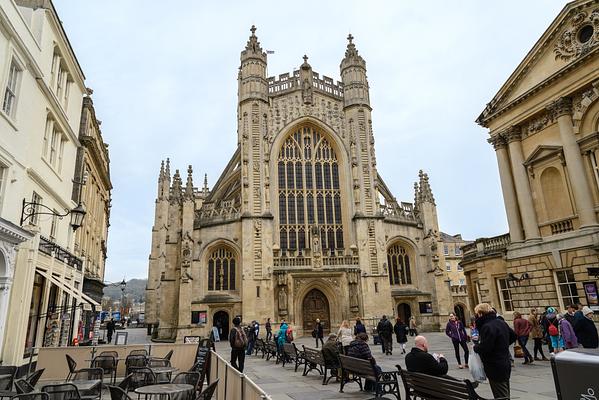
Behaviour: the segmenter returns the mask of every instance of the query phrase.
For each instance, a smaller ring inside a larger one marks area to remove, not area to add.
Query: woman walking
[[[548,361],[544,354],[543,349],[543,329],[541,325],[538,317],[536,308],[532,308],[528,319],[531,326],[531,330],[528,338],[534,339],[534,360],[539,361]],[[542,358],[540,358],[536,355],[540,354]]]
[[[396,318],[396,322],[394,326],[394,332],[396,336],[397,343],[399,343],[401,347],[402,351],[402,355],[406,353],[405,349],[407,341],[407,334],[409,330],[408,328],[403,322],[399,316]]]
[[[563,341],[564,349],[570,349],[578,347],[578,343],[576,335],[572,326],[566,318],[567,313],[563,313],[558,315],[558,319],[560,335]]]
[[[366,328],[359,317],[357,318],[356,319],[356,323],[354,327],[354,336],[355,336],[359,333],[366,333]]]
[[[531,355],[526,346],[532,326],[530,322],[522,317],[522,315],[518,312],[513,312],[514,320],[513,322],[515,334],[516,332],[518,342],[520,345],[524,354],[525,361],[524,361],[523,365],[525,365],[533,363],[533,359]]]
[[[416,321],[414,316],[411,316],[409,320],[409,335],[412,336],[418,335]]]
[[[462,323],[456,317],[452,312],[449,316],[449,320],[446,326],[445,332],[447,336],[451,338],[454,347],[459,369],[468,368],[468,364],[469,352],[467,342],[468,337],[465,329]],[[461,346],[464,351],[465,364],[463,366],[461,362],[459,347]]]
[[[350,344],[354,339],[348,320],[343,320],[338,331],[337,336],[338,340],[340,341],[342,345],[344,350],[344,354],[347,354],[347,350]]]

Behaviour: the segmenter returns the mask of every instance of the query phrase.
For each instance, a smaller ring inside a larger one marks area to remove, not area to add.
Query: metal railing
[[[47,238],[40,236],[39,251],[58,260],[79,271],[82,271],[83,261],[68,251]]]
[[[230,399],[241,400],[271,400],[271,397],[264,392],[260,387],[244,374],[239,372],[233,367],[217,353],[212,351],[210,366],[210,382],[214,382],[217,378],[219,381],[215,395],[215,400],[226,400]]]

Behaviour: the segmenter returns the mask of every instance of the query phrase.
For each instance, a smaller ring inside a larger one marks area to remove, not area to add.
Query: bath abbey
[[[238,81],[237,147],[217,182],[210,189],[205,179],[202,188],[194,186],[192,168],[172,174],[168,158],[160,169],[150,256],[146,304],[146,322],[153,325],[155,338],[166,340],[179,339],[188,335],[209,335],[215,326],[220,335],[226,335],[235,316],[240,316],[244,322],[271,320],[275,326],[284,319],[299,333],[311,331],[318,317],[326,329],[336,330],[342,320],[361,317],[370,325],[384,314],[408,319],[413,315],[421,328],[438,329],[452,311],[463,319],[469,308],[464,280],[451,272],[452,260],[461,259],[461,235],[450,235],[440,232],[435,202],[427,174],[420,171],[397,171],[415,175],[413,202],[398,201],[377,171],[370,93],[365,60],[359,53],[350,34],[340,66],[341,82],[315,72],[305,55],[299,69],[273,77],[267,77],[267,57],[252,26],[251,34],[241,54]]]

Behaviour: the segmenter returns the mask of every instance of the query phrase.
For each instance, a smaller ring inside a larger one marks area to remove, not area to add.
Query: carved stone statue
[[[307,78],[302,81],[302,99],[304,104],[312,104],[313,100],[312,86]]]
[[[351,285],[350,286],[350,307],[358,307],[358,302],[357,285],[353,284]]]
[[[286,287],[281,287],[279,291],[278,298],[278,303],[279,310],[283,311],[287,310],[287,294],[285,288]]]

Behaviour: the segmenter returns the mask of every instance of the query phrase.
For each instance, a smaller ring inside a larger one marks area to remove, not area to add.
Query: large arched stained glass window
[[[225,247],[220,247],[212,252],[208,260],[208,290],[236,290],[236,260],[233,252]]]
[[[389,276],[390,284],[412,284],[411,276],[409,255],[407,253],[404,247],[396,244],[389,248],[387,254],[389,270]]]
[[[333,255],[337,249],[343,249],[343,236],[338,162],[335,152],[326,138],[312,127],[305,126],[298,129],[287,137],[279,151],[278,166],[280,246],[283,255],[295,250],[300,254],[310,246],[310,238],[315,234],[320,235],[321,251]]]

